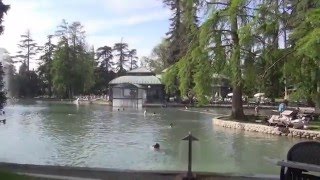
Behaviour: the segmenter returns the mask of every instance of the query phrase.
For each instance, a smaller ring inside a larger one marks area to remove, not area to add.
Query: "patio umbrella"
[[[265,93],[258,93],[254,95],[254,97],[258,97],[265,96]]]

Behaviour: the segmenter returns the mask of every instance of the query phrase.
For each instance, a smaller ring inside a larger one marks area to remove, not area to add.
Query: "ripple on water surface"
[[[92,105],[80,106],[60,104],[36,103],[32,102],[6,107],[7,125],[0,125],[0,161],[23,163],[64,165],[98,167],[126,169],[161,170],[185,170],[187,166],[187,143],[180,140],[191,131],[200,141],[193,145],[193,170],[202,171],[265,174],[278,174],[279,168],[271,163],[276,160],[285,158],[285,154],[291,146],[300,140],[221,128],[212,126],[211,118],[217,114],[226,114],[226,109],[210,110],[210,114],[183,111],[182,109],[164,108],[146,109],[150,113],[144,116],[144,110],[127,109],[119,111],[110,107]],[[162,152],[155,152],[149,147],[156,142],[161,145]],[[175,124],[171,129],[169,123]],[[155,112],[155,117],[151,114]]]

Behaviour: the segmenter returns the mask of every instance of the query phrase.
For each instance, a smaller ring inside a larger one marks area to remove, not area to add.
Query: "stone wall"
[[[289,137],[304,138],[316,140],[320,140],[320,131],[304,130],[295,129],[291,128],[286,128],[276,127],[258,124],[239,122],[231,121],[227,120],[223,120],[218,118],[215,118],[211,121],[213,121],[213,125],[228,128],[244,130],[244,131],[257,132],[275,135],[287,136]]]

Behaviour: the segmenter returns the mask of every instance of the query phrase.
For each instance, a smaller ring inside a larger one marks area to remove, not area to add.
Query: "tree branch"
[[[215,5],[222,5],[226,6],[230,5],[230,3],[216,2],[212,2],[204,1],[208,4]]]
[[[267,68],[262,76],[263,79],[265,77],[267,72],[273,67],[280,61],[285,58],[289,55],[293,53],[294,52],[296,51],[294,50],[291,51],[283,56],[277,60],[276,59],[276,63],[275,61],[271,66]]]

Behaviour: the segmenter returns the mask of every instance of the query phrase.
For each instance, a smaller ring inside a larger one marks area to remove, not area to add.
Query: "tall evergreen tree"
[[[5,14],[6,14],[10,7],[11,6],[3,4],[2,0],[0,0],[0,36],[4,30],[4,28],[2,24],[3,20],[4,13]]]
[[[116,66],[118,76],[119,75],[123,75],[125,72],[126,71],[125,68],[127,65],[128,60],[129,62],[128,44],[126,43],[120,42],[115,44],[113,49],[115,52],[116,53],[115,56],[118,57],[115,64]]]
[[[182,6],[182,0],[163,0],[163,3],[169,8],[172,13],[172,17],[170,19],[170,27],[169,32],[166,33],[167,37],[168,36],[167,40],[169,41],[169,55],[167,61],[168,64],[171,65],[175,64],[177,62],[184,56],[186,52],[187,47],[186,49],[184,42],[185,28],[183,24],[182,23],[182,15],[183,11]]]
[[[113,57],[112,51],[113,51],[111,47],[108,46],[98,47],[96,54],[99,66],[99,67],[103,68],[105,72],[109,72],[111,70],[113,65],[114,65],[112,61]]]
[[[27,30],[25,34],[21,35],[21,39],[19,44],[18,45],[18,46],[20,49],[15,57],[17,62],[20,62],[26,65],[28,73],[30,70],[30,62],[33,58],[38,52],[39,51],[39,47],[32,38],[31,35],[30,30]]]
[[[86,47],[85,37],[85,33],[82,25],[78,22],[73,22],[70,26],[64,19],[56,32],[56,33],[59,38],[59,42],[57,46],[57,49],[54,54],[52,71],[53,83],[54,88],[60,96],[71,98],[76,94],[84,93],[90,89],[94,82],[93,76],[94,70],[94,58],[92,55],[93,53],[88,51]]]
[[[0,63],[0,109],[4,109],[3,108],[6,102],[6,93],[4,89],[4,84],[3,79],[4,75],[3,66],[1,62]],[[0,0],[0,35],[1,35],[4,29],[3,24],[2,26],[3,19],[3,15],[9,10],[10,6],[8,5],[3,4],[2,0]]]
[[[130,61],[130,70],[131,70],[138,67],[137,62],[138,62],[137,59],[138,58],[137,55],[137,50],[135,49],[131,49],[128,53],[128,54]]]
[[[164,1],[165,4],[171,8],[169,9],[173,12],[173,16],[171,19],[171,24],[170,31],[166,34],[169,35],[167,40],[169,44],[169,52],[167,64],[172,65],[178,67],[171,67],[165,75],[164,78],[164,82],[167,86],[166,90],[170,93],[176,94],[180,92],[181,96],[187,96],[194,93],[192,91],[194,84],[193,78],[194,72],[194,68],[196,65],[196,60],[191,55],[193,51],[197,45],[198,41],[198,18],[197,16],[199,4],[198,0],[194,1],[190,0],[177,0],[175,1]],[[171,92],[168,90],[174,90],[179,88],[179,92]],[[170,83],[172,87],[168,87]],[[190,95],[189,98],[193,98]],[[173,73],[176,72],[177,74]]]
[[[48,35],[47,38],[48,41],[47,41],[42,49],[43,50],[43,54],[40,58],[41,61],[42,59],[42,62],[39,67],[38,69],[40,77],[42,77],[43,81],[45,84],[45,88],[47,89],[48,93],[48,94],[51,98],[53,89],[52,86],[52,77],[51,72],[52,68],[53,54],[55,49],[55,45],[53,44],[52,43],[52,35]]]

